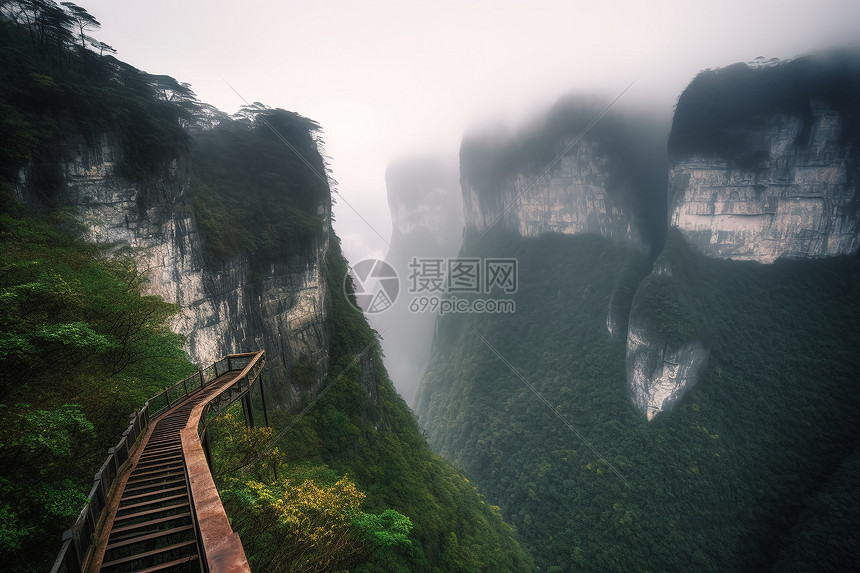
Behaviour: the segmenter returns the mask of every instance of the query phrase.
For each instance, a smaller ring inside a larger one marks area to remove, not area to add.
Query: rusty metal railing
[[[259,352],[240,355],[234,355],[236,361],[233,366],[245,361],[242,373],[232,385],[220,393],[205,405],[201,415],[197,433],[202,443],[205,439],[208,418],[211,413],[217,415],[222,413],[237,400],[246,395],[254,386],[265,364],[265,352]],[[231,366],[230,370],[236,369]]]
[[[261,372],[265,364],[265,351],[228,356],[227,371],[233,371],[241,367],[241,371],[229,384],[218,389],[217,394],[211,396],[192,410],[186,427],[181,432],[182,446],[186,464],[190,495],[198,537],[201,543],[201,554],[205,571],[213,573],[251,573],[239,535],[233,531],[222,505],[210,471],[211,463],[206,433],[208,415],[221,413],[237,400],[243,397],[246,416],[251,416],[250,391],[261,378]]]
[[[150,422],[168,410],[184,402],[193,393],[227,372],[242,370],[235,383],[226,390],[228,396],[223,401],[220,395],[216,398],[217,404],[208,403],[206,410],[201,418],[202,433],[198,425],[198,435],[204,436],[206,415],[211,411],[220,412],[249,391],[259,376],[265,362],[265,351],[229,355],[168,387],[145,402],[141,409],[130,416],[130,424],[117,444],[108,450],[107,458],[94,478],[93,486],[88,496],[88,501],[71,528],[64,532],[60,551],[50,573],[81,573],[93,545],[104,511],[117,479],[127,468],[129,460],[140,436],[144,433]]]

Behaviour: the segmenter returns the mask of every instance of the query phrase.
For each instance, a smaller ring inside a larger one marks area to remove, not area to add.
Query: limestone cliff
[[[710,257],[771,263],[780,258],[816,258],[856,253],[860,244],[860,195],[857,188],[860,141],[856,111],[857,83],[860,71],[856,54],[832,53],[783,62],[773,61],[739,64],[700,73],[679,98],[669,140],[669,221],[677,240]],[[696,384],[707,362],[709,349],[689,335],[667,342],[658,325],[642,316],[640,292],[631,312],[627,337],[627,379],[634,404],[649,418],[673,405],[688,388]],[[662,306],[664,318],[683,305],[668,281],[651,280],[648,287],[657,295],[648,304]],[[650,279],[671,277],[670,256],[657,259]],[[670,319],[682,328],[690,328],[682,314]]]
[[[328,234],[309,251],[269,265],[261,269],[242,256],[218,265],[205,262],[201,240],[186,192],[189,180],[186,158],[177,157],[157,174],[144,181],[132,182],[118,175],[114,167],[121,158],[121,149],[111,134],[103,134],[93,143],[72,136],[52,147],[62,187],[59,202],[75,211],[92,240],[128,249],[149,280],[149,292],[179,306],[180,312],[173,320],[172,329],[188,337],[186,348],[191,360],[199,365],[208,364],[226,354],[265,348],[268,353],[267,376],[278,383],[272,385],[277,402],[288,404],[297,398],[299,389],[285,383],[294,358],[301,357],[320,363],[324,370],[329,337],[325,324],[327,291],[321,275],[322,265],[328,246]],[[30,201],[29,168],[24,168],[16,192],[20,201]],[[327,228],[330,222],[328,207],[320,206],[320,214]]]
[[[854,58],[839,54],[825,58],[804,58],[786,63],[748,66],[741,64],[700,74],[680,97],[670,140],[670,224],[679,228],[694,249],[714,257],[770,263],[779,258],[814,258],[855,253],[860,245],[860,195],[857,188],[859,151],[856,109],[856,78],[860,75]]]
[[[596,142],[586,141],[576,146],[545,174],[541,174],[542,168],[526,169],[501,179],[492,197],[488,197],[471,181],[465,178],[461,181],[462,187],[465,225],[479,234],[492,225],[516,231],[521,235],[534,237],[546,232],[556,232],[564,234],[595,233],[621,242],[639,245],[642,239],[634,226],[632,218],[607,191],[607,159],[601,156]]]
[[[665,151],[666,121],[657,114],[641,110],[607,111],[604,103],[577,96],[567,96],[531,124],[511,133],[503,130],[469,133],[464,137],[460,151],[460,181],[463,197],[464,221],[467,241],[491,227],[513,231],[526,238],[550,232],[565,234],[597,234],[640,250],[661,246],[665,231]]]
[[[671,260],[683,248],[678,242],[683,240],[673,231],[668,240],[666,250],[653,264],[651,274],[640,282],[631,306],[626,336],[626,376],[633,405],[650,420],[659,413],[671,409],[689,388],[695,386],[708,362],[710,351],[698,338],[688,295],[683,282],[675,277]]]
[[[627,377],[633,403],[641,412],[645,413],[649,421],[657,414],[671,408],[682,396],[686,391],[697,383],[701,372],[707,363],[709,352],[700,342],[692,341],[678,346],[674,346],[654,335],[653,328],[646,322],[635,316],[631,316],[627,336],[626,365]]]
[[[800,139],[804,121],[798,117],[778,115],[770,118],[766,128],[749,134],[748,148],[750,153],[760,152],[762,159],[753,167],[731,165],[722,157],[694,155],[674,158],[670,167],[670,184],[672,200],[671,224],[681,229],[688,241],[699,251],[711,256],[769,263],[780,257],[811,258],[855,253],[860,243],[860,205],[853,173],[854,150],[842,145],[842,118],[840,113],[819,102],[811,102],[811,123],[808,139]]]

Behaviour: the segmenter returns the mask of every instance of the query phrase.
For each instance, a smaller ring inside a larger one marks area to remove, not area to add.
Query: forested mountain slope
[[[432,447],[464,471],[520,532],[542,571],[721,571],[854,570],[860,567],[856,553],[860,513],[857,485],[858,368],[860,364],[860,260],[857,256],[856,108],[846,101],[857,87],[857,58],[839,54],[775,66],[736,66],[700,74],[680,99],[669,142],[670,223],[665,246],[646,257],[633,241],[617,242],[617,233],[566,224],[560,234],[533,232],[550,229],[560,210],[539,208],[563,193],[593,194],[586,182],[612,182],[612,162],[562,158],[534,188],[541,196],[529,199],[530,187],[508,212],[527,216],[528,225],[509,224],[510,214],[475,242],[467,238],[460,257],[518,259],[516,313],[452,314],[438,318],[434,353],[419,390],[417,411]],[[485,142],[463,141],[464,199],[500,178],[528,183],[541,168],[530,164],[534,150],[501,145],[488,135]],[[479,231],[506,207],[474,200],[470,219]],[[560,150],[557,125],[529,138]],[[625,133],[615,125],[601,136]],[[627,188],[642,199],[647,189]]]
[[[246,437],[239,429],[214,445],[223,455],[220,467],[224,498],[237,524],[266,505],[247,506],[256,491],[272,504],[302,487],[301,511],[310,512],[336,498],[342,537],[358,549],[348,567],[360,570],[436,571],[531,570],[531,558],[519,548],[512,530],[459,473],[429,452],[413,416],[387,379],[375,334],[343,293],[346,265],[330,222],[331,193],[316,136],[319,126],[295,113],[254,106],[231,118],[196,100],[189,87],[171,78],[147,74],[101,52],[110,50],[75,32],[80,21],[95,22],[85,11],[49,2],[3,2],[0,12],[0,146],[2,265],[0,280],[0,358],[4,393],[0,407],[0,556],[11,571],[45,571],[59,548],[59,533],[73,522],[106,447],[115,442],[129,412],[150,395],[189,372],[206,361],[220,354],[264,346],[269,356],[267,384],[279,399],[273,422],[282,441],[272,444],[273,431],[258,430],[263,440],[232,447]],[[258,570],[291,570],[291,563],[269,561],[272,547],[299,543],[288,530],[258,527],[263,521],[252,516],[243,534],[251,561]],[[282,454],[278,479],[270,471],[230,467],[231,456],[275,456]],[[315,539],[300,566],[309,571],[332,560],[332,547]]]
[[[494,238],[480,256],[517,256],[520,263],[516,314],[452,315],[440,318],[437,346],[419,396],[419,415],[432,447],[463,470],[520,532],[542,570],[701,570],[793,570],[793,556],[803,552],[806,564],[819,559],[843,567],[858,566],[852,548],[857,516],[856,489],[845,485],[856,473],[858,406],[856,376],[860,338],[860,262],[856,258],[781,262],[772,266],[716,261],[690,251],[681,237],[673,233],[661,261],[672,268],[671,284],[644,284],[633,306],[646,306],[670,328],[677,322],[694,329],[713,349],[704,377],[671,412],[659,414],[650,422],[633,406],[625,374],[625,342],[608,334],[604,323],[611,290],[620,272],[639,257],[597,237]],[[670,291],[686,297],[683,317]],[[530,390],[529,384],[549,402],[551,410]]]

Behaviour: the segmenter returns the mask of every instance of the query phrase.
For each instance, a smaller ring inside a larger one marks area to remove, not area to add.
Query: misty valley
[[[568,94],[516,126],[470,127],[452,154],[416,154],[393,159],[383,174],[393,229],[384,255],[350,262],[337,232],[332,206],[351,199],[335,185],[321,124],[296,112],[255,102],[230,115],[202,101],[183,80],[143,71],[115,57],[116,50],[88,35],[101,25],[83,8],[64,1],[0,1],[0,385],[0,554],[4,570],[15,572],[147,571],[278,572],[858,571],[860,550],[860,52],[838,49],[785,60],[729,61],[691,77],[670,114],[585,92]]]

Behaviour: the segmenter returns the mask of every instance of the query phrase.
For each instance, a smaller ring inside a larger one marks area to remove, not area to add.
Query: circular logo
[[[400,285],[399,278],[394,268],[384,260],[376,259],[365,259],[350,267],[349,274],[352,278],[354,283],[356,300],[360,309],[369,314],[374,314],[383,312],[392,306],[396,300],[399,293]],[[343,289],[347,292],[346,283]]]

